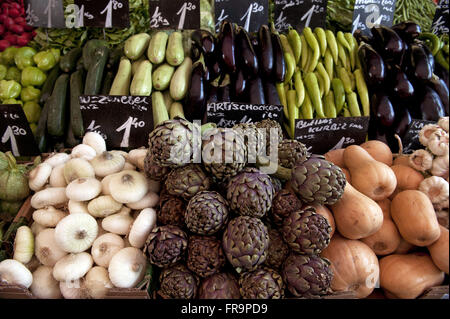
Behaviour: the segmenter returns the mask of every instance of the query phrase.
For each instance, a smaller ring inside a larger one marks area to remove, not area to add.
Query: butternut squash
[[[385,165],[391,166],[393,162],[393,155],[388,145],[383,142],[376,140],[371,140],[361,144],[361,147],[365,149],[375,160],[387,164]]]
[[[444,277],[444,273],[435,266],[430,256],[425,253],[414,253],[405,255],[395,254],[381,258],[379,262],[380,272],[380,287],[384,290],[386,297],[390,298],[411,299],[417,298],[427,289],[434,286],[442,284]]]
[[[381,227],[376,233],[365,238],[361,239],[361,241],[368,245],[374,252],[378,256],[382,256],[390,254],[394,252],[400,244],[401,240],[401,237],[395,224],[390,218],[385,218]]]
[[[403,191],[404,190],[417,190],[420,184],[424,179],[423,175],[419,172],[412,168],[408,166],[402,165],[392,165],[391,168],[396,176],[397,182],[397,190]]]
[[[371,249],[365,244],[358,240],[352,240],[344,238],[336,233],[331,240],[329,246],[322,252],[321,256],[328,259],[331,263],[331,269],[333,273],[333,277],[331,287],[334,291],[355,291],[357,298],[364,298],[370,295],[374,289],[379,279],[379,266],[377,257]]]
[[[387,198],[393,193],[397,185],[397,181],[394,173],[389,166],[381,162],[375,161],[366,150],[359,146],[355,145],[348,146],[344,153],[344,161],[351,174],[352,182],[353,187],[370,198],[377,201]]]
[[[411,167],[410,162],[410,157],[407,155],[401,154],[394,159],[393,164],[394,165],[401,165]]]
[[[377,201],[377,203],[380,207],[382,210],[383,214],[383,218],[386,219],[391,219],[390,209],[391,201],[392,200],[387,199],[383,199],[385,200]]]
[[[398,228],[400,233],[405,240],[417,246],[424,247],[432,244],[440,237],[440,227],[432,204],[429,198],[422,192],[415,190],[406,190],[396,195],[391,204],[391,216]]]
[[[316,209],[316,213],[321,215],[327,219],[332,229],[330,234],[330,238],[333,237],[334,233],[335,233],[336,227],[335,223],[334,218],[331,212],[326,206],[320,205],[311,205]]]
[[[449,275],[449,230],[442,226],[440,226],[441,233],[439,239],[434,243],[428,247],[431,257],[434,263],[439,269]]]
[[[381,228],[383,221],[383,212],[376,202],[359,192],[348,183],[347,182],[342,198],[335,204],[330,206],[333,213],[338,232],[343,236],[350,239],[359,239],[367,237],[377,232]]]
[[[401,237],[400,243],[394,253],[397,254],[405,254],[409,253],[413,251],[418,247],[408,242],[404,239]]]
[[[333,150],[326,153],[324,156],[326,160],[333,163],[341,168],[346,168],[344,161],[343,156],[345,149],[336,149],[338,150]]]

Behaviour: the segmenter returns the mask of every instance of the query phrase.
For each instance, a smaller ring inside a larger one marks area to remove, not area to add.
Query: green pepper
[[[61,54],[59,49],[53,48],[49,50],[52,55],[54,56],[56,63],[59,63],[60,62]]]
[[[9,66],[5,79],[8,80],[13,80],[17,82],[20,82],[21,80],[21,72],[17,67],[13,66],[11,66],[10,68]]]
[[[7,72],[7,67],[4,65],[0,65],[0,80],[2,80],[6,78]]]
[[[19,49],[18,50],[16,54],[15,53],[14,59],[16,66],[21,70],[25,69],[27,67],[32,66],[35,64],[33,60],[34,55],[37,53],[33,48],[29,47],[23,47]]]
[[[425,41],[430,50],[434,57],[437,54],[440,49],[440,43],[441,43],[437,35],[434,34],[430,32],[422,32],[419,36],[418,38],[421,40]]]
[[[5,49],[2,54],[2,64],[9,65],[10,65],[14,64],[15,56],[18,50],[18,48],[16,47],[9,47]]]
[[[39,87],[43,85],[47,77],[46,74],[36,67],[27,67],[22,71],[21,82],[23,86],[34,86]]]
[[[33,59],[36,64],[38,68],[44,71],[47,71],[53,68],[57,63],[55,57],[51,52],[47,51],[42,51],[44,52],[40,52],[35,55],[34,55]]]
[[[24,104],[23,107],[24,112],[29,123],[34,123],[38,122],[41,113],[41,109],[38,103],[30,101]]]
[[[35,88],[31,86],[26,86],[28,87],[23,88],[21,92],[21,99],[23,102],[34,101],[32,100],[37,100],[40,98],[41,92],[40,90]]]
[[[7,99],[5,100],[4,101],[3,99],[2,104],[18,104],[22,106],[23,106],[23,102],[19,100],[13,99]]]
[[[17,82],[13,80],[8,81],[6,80],[1,80],[0,83],[0,99],[4,100],[13,99],[14,99],[20,96],[21,90],[21,85]]]

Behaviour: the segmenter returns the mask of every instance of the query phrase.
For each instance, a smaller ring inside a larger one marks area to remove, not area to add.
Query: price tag
[[[295,139],[305,144],[310,152],[314,154],[324,154],[331,150],[344,148],[350,145],[356,144],[358,145],[365,142],[369,126],[369,117],[343,117],[339,118],[304,120],[296,120]]]
[[[218,127],[231,128],[235,125],[241,123],[254,123],[266,119],[271,119],[282,123],[283,107],[279,105],[262,105],[250,104],[235,102],[219,102],[217,103],[209,103],[207,106],[207,118],[208,122],[216,123]]]
[[[150,28],[157,29],[175,29],[179,30],[188,29],[200,29],[200,0],[149,0],[150,24]]]
[[[268,0],[215,0],[215,13],[216,31],[219,32],[222,21],[227,20],[238,25],[243,27],[248,32],[255,32],[259,30],[260,26],[268,23],[268,12],[269,7]]]
[[[432,26],[432,32],[438,35],[444,34],[448,34],[449,32],[449,0],[440,0],[436,9],[435,15]]]
[[[136,148],[148,144],[148,135],[153,129],[153,116],[151,106],[151,97],[123,96],[80,96],[80,107],[82,114],[85,131],[90,132],[97,132],[105,139],[108,149],[119,148]]]
[[[410,124],[402,140],[403,148],[403,153],[408,154],[412,153],[418,149],[424,149],[425,147],[420,143],[419,138],[419,133],[424,126],[430,124],[435,124],[438,122],[430,121],[413,119]]]
[[[316,27],[320,27],[325,28],[326,20],[326,9],[328,0],[274,0],[274,18],[275,28],[280,32],[284,32],[290,27],[292,27],[301,33],[304,27],[309,27],[313,29]]]
[[[54,28],[65,28],[64,15],[63,0],[24,0],[24,6],[26,14],[26,23],[31,26],[35,27]]]
[[[126,28],[130,26],[129,17],[129,0],[75,0],[73,4],[68,5],[65,9],[66,17],[66,28],[94,27],[111,28]]]
[[[22,108],[19,104],[14,105],[0,105],[0,151],[4,152],[11,151],[15,157],[24,156],[32,156],[39,155],[40,152],[37,146],[32,132]]]
[[[353,20],[353,24],[352,33],[354,33],[357,29],[361,30],[362,34],[370,35],[370,29],[375,26],[383,25],[384,26],[391,27],[393,23],[393,20],[396,3],[396,0],[356,0],[354,7]]]

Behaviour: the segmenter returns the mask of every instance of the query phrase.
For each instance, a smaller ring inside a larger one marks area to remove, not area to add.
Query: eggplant
[[[218,94],[220,102],[231,102],[230,89],[230,84],[225,85],[221,86],[220,85]]]
[[[236,70],[235,45],[235,39],[233,25],[228,21],[223,21],[218,38],[219,47],[220,53],[220,59],[226,72],[233,74]]]
[[[392,27],[392,29],[400,35],[404,41],[410,43],[419,36],[419,35],[422,31],[420,26],[417,24],[413,22],[402,22]]]
[[[449,115],[449,90],[446,84],[443,79],[440,78],[435,75],[433,75],[431,80],[430,80],[428,84],[439,96],[443,106],[446,115]]]
[[[249,102],[252,104],[266,104],[265,102],[265,98],[263,85],[261,77],[257,77],[252,79],[249,82]]]
[[[276,88],[275,83],[273,80],[265,80],[263,84],[264,86],[264,90],[265,100],[267,104],[272,105],[282,105]]]
[[[206,100],[206,92],[205,69],[202,63],[196,62],[193,67],[190,86],[184,107],[185,113],[187,117],[190,121],[203,118],[203,113],[205,112]]]
[[[385,79],[386,75],[385,66],[383,58],[376,52],[372,46],[366,43],[363,43],[358,50],[358,54],[365,74],[367,84],[370,86],[377,86],[383,83]]]
[[[422,115],[422,120],[437,121],[442,117],[446,116],[445,115],[444,107],[440,98],[437,92],[428,86],[425,86],[423,95],[420,106],[420,111]]]
[[[283,48],[281,42],[280,36],[276,33],[272,33],[271,37],[272,37],[273,52],[274,60],[274,66],[273,70],[275,79],[278,82],[283,82],[285,81],[286,71],[286,64],[284,56]]]
[[[238,50],[238,63],[240,67],[244,69],[245,74],[249,77],[257,76],[259,69],[259,65],[258,58],[255,51],[252,43],[248,34],[244,28],[239,27],[236,37],[236,41]]]
[[[410,113],[406,107],[402,106],[396,108],[396,117],[393,129],[394,133],[398,135],[399,137],[403,138],[408,128],[412,121],[412,118]]]
[[[432,72],[434,73],[435,67],[435,59],[431,51],[428,47],[428,46],[422,43],[420,44],[419,44],[424,50],[426,54],[428,59],[427,60],[430,66]]]
[[[371,42],[371,38],[368,36],[363,34],[361,30],[359,29],[357,29],[353,34],[358,43],[364,42],[365,43],[370,44]]]
[[[395,66],[389,70],[389,78],[391,81],[393,96],[400,99],[405,99],[413,97],[414,93],[414,89],[413,85],[409,80],[407,76],[398,66]]]
[[[258,53],[259,51],[259,36],[258,32],[254,32],[256,33],[250,33],[249,35],[250,41],[254,49],[254,51]]]
[[[376,119],[377,124],[387,128],[391,127],[394,123],[395,119],[395,111],[392,103],[387,95],[381,92],[377,92],[372,95],[371,104],[373,117]]]
[[[236,74],[234,81],[232,81],[233,85],[233,101],[242,102],[246,102],[246,98],[247,80],[244,74],[244,73],[243,69],[240,69]]]
[[[221,66],[218,60],[217,59],[209,58],[211,59],[206,59],[205,63],[210,74],[209,79],[210,77],[210,81],[214,81],[215,79],[221,75]]]
[[[199,29],[192,32],[191,38],[196,46],[201,49],[202,52],[207,56],[211,55],[214,53],[215,49],[215,38],[213,34],[207,30]]]
[[[422,81],[429,81],[433,74],[431,67],[431,65],[428,60],[428,56],[426,52],[423,47],[417,44],[412,44],[410,47],[409,59],[410,67],[411,67],[410,72],[417,80]]]
[[[201,53],[202,53],[200,48],[199,48],[194,44],[193,44],[190,52],[190,56],[192,61],[196,61],[201,57]]]
[[[380,26],[371,28],[371,30],[373,37],[373,41],[374,46],[378,49],[378,52],[382,52],[382,57],[387,61],[394,61],[398,63],[401,59],[403,55],[404,51],[404,44],[402,38],[393,30],[385,26]]]
[[[259,33],[259,57],[261,73],[262,76],[269,79],[271,79],[274,66],[273,45],[272,46],[271,34],[268,25],[262,25],[259,30],[258,35]]]

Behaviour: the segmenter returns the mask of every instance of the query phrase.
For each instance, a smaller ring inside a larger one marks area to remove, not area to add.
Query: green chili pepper
[[[440,49],[441,42],[437,35],[434,34],[430,32],[422,32],[419,36],[418,38],[421,40],[425,41],[426,43],[433,55],[434,56],[437,54]]]
[[[301,71],[298,69],[297,68],[294,74],[294,85],[297,95],[297,104],[299,107],[303,104],[305,96],[305,90],[303,82],[301,75]]]
[[[314,73],[317,79],[319,85],[320,97],[322,99],[324,95],[324,81],[322,77],[320,75],[317,70],[315,71],[314,72]]]
[[[370,104],[368,90],[363,74],[362,69],[358,69],[354,71],[354,74],[356,82],[356,86],[362,106],[364,116],[370,116]]]
[[[302,34],[300,35],[301,41],[302,50],[301,53],[301,66],[302,70],[306,70],[306,66],[309,58],[309,56],[311,53],[309,52],[310,50],[308,46],[304,35]]]
[[[289,124],[291,136],[294,136],[295,132],[295,122],[297,118],[298,120],[299,114],[299,109],[296,102],[297,99],[295,90],[289,90],[287,96],[288,103],[289,119]]]
[[[313,119],[314,117],[314,113],[312,105],[311,100],[308,93],[306,91],[304,102],[301,107],[301,111],[303,119]]]
[[[343,46],[339,43],[338,44],[338,49],[339,61],[340,61],[342,66],[346,69],[348,69],[348,62],[345,50]]]
[[[310,72],[306,74],[305,81],[306,88],[311,99],[312,104],[319,118],[325,118],[321,96],[318,80],[316,76],[313,72]]]
[[[442,51],[439,51],[436,55],[436,62],[437,62],[448,71],[449,71],[449,63],[445,58]]]
[[[324,59],[324,65],[327,73],[331,81],[334,77],[334,64],[332,55],[330,50],[328,49],[327,48]]]
[[[325,114],[327,117],[328,118],[336,118],[337,116],[337,111],[335,105],[335,99],[333,91],[329,91],[329,93],[325,96],[324,107]]]
[[[327,47],[327,43],[325,31],[324,29],[320,27],[316,27],[314,30],[314,32],[318,40],[320,48],[321,56],[324,58]]]
[[[348,95],[349,94],[354,90],[352,90],[352,86],[351,79],[348,72],[347,71],[344,67],[338,67],[338,75],[342,82],[344,86],[345,91]]]
[[[286,36],[282,34],[281,33],[280,38],[284,54],[284,58],[286,63],[286,72],[285,79],[284,83],[287,84],[290,82],[295,71],[295,64],[296,66],[295,60],[294,53],[292,49]]]
[[[325,30],[326,34],[327,44],[330,49],[334,62],[337,66],[338,62],[338,47],[336,38],[333,32],[329,30]]]
[[[306,27],[303,29],[303,33],[308,44],[311,47],[312,51],[312,58],[309,65],[308,70],[308,72],[313,72],[316,68],[318,61],[320,57],[320,49],[319,44],[315,36],[310,27]]]
[[[288,105],[287,104],[287,100],[284,85],[283,83],[276,83],[276,87],[280,100],[280,101],[283,106],[284,115],[288,118],[288,114],[287,109]]]
[[[351,66],[351,70],[354,70],[356,66],[357,46],[358,48],[356,40],[354,37],[351,33],[345,33],[344,36],[349,44],[351,48],[351,49],[349,52],[350,62]]]
[[[343,110],[344,110],[344,117],[352,117],[352,116],[346,106]]]
[[[337,39],[338,43],[339,43],[350,52],[352,51],[350,44],[348,42],[345,37],[344,33],[342,31],[338,31],[337,34]]]
[[[331,82],[331,86],[332,86],[335,99],[335,104],[337,111],[338,115],[341,112],[343,107],[345,103],[345,91],[344,86],[341,79],[337,78],[334,78]]]
[[[346,95],[350,113],[354,117],[359,117],[361,116],[361,112],[359,106],[356,93],[355,92],[351,92],[351,93]]]
[[[319,62],[317,66],[317,70],[319,74],[322,78],[323,79],[324,91],[324,95],[326,95],[329,93],[330,89],[330,79],[326,70],[322,63],[323,62]]]
[[[287,37],[290,45],[293,51],[295,60],[295,65],[298,65],[300,61],[301,54],[302,48],[302,42],[300,36],[296,30],[291,27],[290,27],[288,32],[288,36]]]

